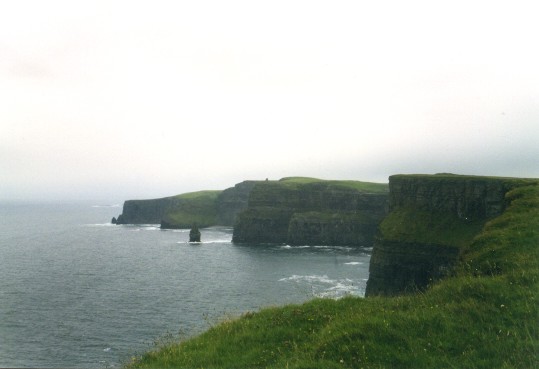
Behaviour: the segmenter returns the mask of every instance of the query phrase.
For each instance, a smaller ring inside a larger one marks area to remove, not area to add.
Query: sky
[[[118,201],[136,198],[155,198],[204,189],[224,189],[246,179],[276,179],[294,176],[386,182],[391,174],[444,172],[500,176],[539,177],[539,25],[536,1],[278,1],[130,1],[20,0],[0,2],[0,200],[36,200],[89,199]]]

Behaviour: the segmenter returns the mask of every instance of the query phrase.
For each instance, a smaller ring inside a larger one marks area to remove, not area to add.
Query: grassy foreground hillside
[[[127,365],[131,368],[487,368],[539,368],[539,185],[528,185],[511,190],[506,196],[511,203],[502,215],[488,222],[463,255],[455,276],[439,282],[423,293],[398,297],[346,298],[337,301],[316,299],[305,304],[266,309],[255,313],[247,313],[237,319],[224,322],[195,338],[165,346],[156,351],[148,353]]]

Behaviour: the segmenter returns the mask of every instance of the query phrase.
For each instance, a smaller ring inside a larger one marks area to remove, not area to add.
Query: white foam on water
[[[348,263],[344,263],[344,265],[362,265],[365,263],[361,262],[346,262]]]
[[[141,229],[148,230],[160,230],[160,227],[158,226],[145,226]]]
[[[159,229],[163,232],[167,232],[180,233],[189,233],[190,231],[190,229]]]
[[[315,248],[320,249],[335,250],[350,251],[354,248],[347,246],[312,246]]]
[[[116,226],[116,225],[109,222],[110,223],[102,223],[90,224],[86,224],[83,226],[94,227],[105,227]]]
[[[300,281],[313,282],[328,283],[332,283],[333,281],[326,275],[321,276],[317,275],[309,275],[305,276],[297,275],[291,275],[293,276],[279,279],[279,281]]]
[[[347,295],[357,295],[359,292],[359,286],[353,284],[353,281],[347,279],[337,283],[336,285],[321,292],[317,294],[317,296],[327,298],[339,298],[343,297]]]
[[[205,244],[203,245],[210,244],[216,244],[229,243],[232,241],[229,239],[224,239],[222,240],[203,241],[199,242],[181,241],[175,242],[178,244],[193,244],[200,245]]]
[[[278,247],[281,249],[302,249],[311,248],[311,246],[307,245],[297,246],[285,245]]]
[[[90,206],[93,208],[118,208],[122,206],[119,204],[102,205],[101,205],[98,204]]]
[[[314,296],[324,298],[331,298],[338,299],[348,295],[360,295],[360,283],[358,283],[353,280],[347,278],[339,279],[332,279],[325,275],[293,275],[289,277],[279,279],[280,282],[293,282],[302,285],[310,286]]]
[[[130,230],[131,231],[137,231],[146,230],[150,231],[161,230],[159,224],[126,224],[124,225],[120,225]]]

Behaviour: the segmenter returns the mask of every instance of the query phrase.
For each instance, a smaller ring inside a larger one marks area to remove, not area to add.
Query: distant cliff
[[[138,200],[128,200],[124,202],[123,211],[116,221],[117,224],[160,224],[162,229],[173,228],[189,228],[195,223],[200,227],[219,225],[226,226],[233,226],[238,213],[246,208],[249,194],[256,181],[245,181],[223,191],[202,191],[187,193],[175,196],[156,199]]]
[[[200,191],[198,192],[188,193],[176,196],[174,205],[166,210],[162,217],[160,224],[162,229],[184,229],[191,228],[194,224],[202,228],[212,226],[218,224],[217,204],[217,200],[222,191]]]
[[[163,216],[167,211],[175,206],[176,202],[175,197],[167,197],[165,198],[142,200],[128,200],[124,202],[122,213],[117,217],[117,224],[159,224]]]
[[[443,175],[394,175],[389,178],[389,214],[380,224],[378,237],[375,242],[370,264],[370,276],[367,284],[366,295],[391,295],[424,288],[434,280],[441,278],[450,273],[460,254],[481,230],[486,221],[501,214],[507,205],[505,194],[511,189],[528,181],[518,179],[469,176]]]
[[[216,202],[217,214],[217,224],[222,225],[231,226],[235,225],[237,214],[247,208],[249,196],[252,189],[258,181],[246,180],[235,185],[234,187],[228,188],[221,192],[218,197]]]
[[[247,209],[239,213],[234,228],[233,241],[240,243],[285,243],[300,245],[371,245],[377,226],[386,213],[387,185],[354,181],[328,181],[310,178],[285,178],[278,181],[268,181],[258,182],[253,188],[250,195]]]

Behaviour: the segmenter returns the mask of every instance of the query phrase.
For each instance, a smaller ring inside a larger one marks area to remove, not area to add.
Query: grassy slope
[[[407,208],[400,208],[393,211],[384,219],[380,225],[380,230],[385,240],[395,240],[407,242],[419,242],[425,244],[433,244],[463,247],[472,241],[474,236],[480,232],[484,224],[484,221],[467,221],[456,216],[445,212],[437,212]]]
[[[389,187],[387,183],[380,183],[366,182],[347,180],[324,180],[315,178],[305,177],[286,177],[279,180],[278,182],[285,185],[294,186],[305,184],[314,184],[318,183],[327,184],[331,186],[337,187],[341,187],[358,190],[359,191],[373,193],[386,193],[389,191]]]
[[[457,276],[442,281],[422,294],[390,298],[346,298],[338,301],[328,300],[314,300],[305,304],[266,309],[259,312],[246,314],[239,319],[221,323],[198,337],[148,353],[134,363],[132,367],[239,368],[449,368],[533,368],[539,367],[539,226],[539,186],[526,186],[511,191],[508,195],[512,202],[508,209],[499,217],[489,222],[464,255]]]
[[[217,198],[222,191],[216,190],[217,191],[208,190],[206,191],[202,191],[187,193],[175,196],[174,198],[178,200],[181,205],[164,215],[164,219],[166,222],[179,228],[188,228],[196,223],[200,228],[217,224],[217,213],[216,202]]]

